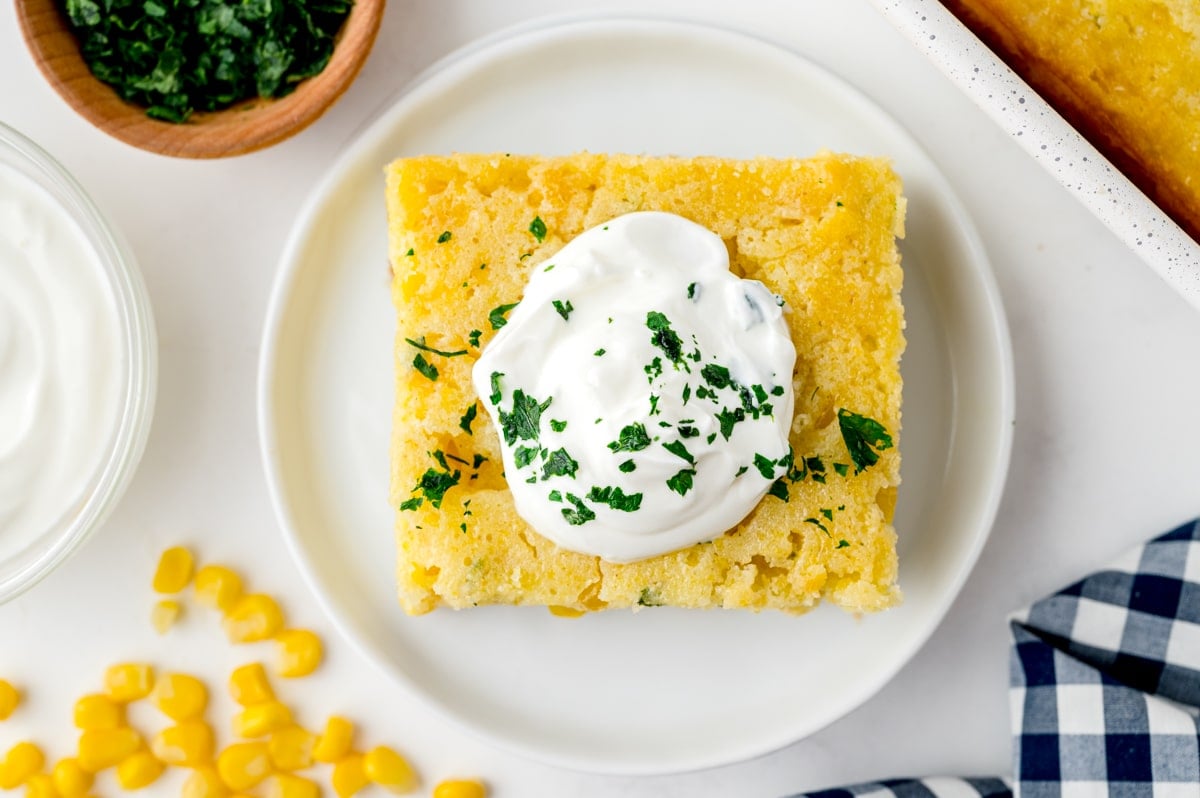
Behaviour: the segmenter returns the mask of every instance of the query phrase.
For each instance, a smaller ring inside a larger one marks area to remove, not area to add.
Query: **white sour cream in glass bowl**
[[[79,546],[101,524],[124,491],[140,459],[150,425],[156,385],[156,344],[152,314],[142,279],[131,252],[76,181],[52,157],[23,136],[0,123],[0,603],[9,600],[35,584]]]

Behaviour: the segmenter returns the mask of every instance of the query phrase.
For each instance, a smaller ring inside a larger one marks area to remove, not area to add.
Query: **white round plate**
[[[464,725],[504,748],[554,764],[595,772],[656,773],[703,768],[759,755],[800,739],[850,711],[883,686],[931,634],[964,582],[987,536],[1001,493],[1010,448],[1013,396],[1010,344],[997,291],[971,223],[936,167],[902,128],[855,90],[803,58],[755,38],[689,23],[641,19],[592,18],[520,30],[469,48],[429,70],[356,139],[311,196],[286,247],[267,319],[258,391],[262,450],[274,504],[291,548],[308,580],[345,636],[375,664]],[[682,611],[606,612],[566,621],[538,608],[489,607],[408,618],[396,604],[388,485],[394,319],[390,302],[382,168],[395,156],[462,151],[562,154],[579,151],[732,156],[802,156],[823,148],[890,156],[907,184],[909,233],[903,245],[909,347],[904,357],[903,486],[897,515],[904,605],[861,620],[827,607],[801,617],[772,613]]]

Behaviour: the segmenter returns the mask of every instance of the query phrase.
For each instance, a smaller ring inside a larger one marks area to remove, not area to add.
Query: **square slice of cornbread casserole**
[[[391,502],[396,511],[399,601],[408,614],[489,604],[546,605],[559,614],[643,606],[770,608],[802,613],[823,599],[852,612],[881,610],[898,603],[896,537],[892,524],[900,467],[901,354],[904,347],[900,265],[895,239],[903,234],[905,204],[899,180],[886,160],[825,153],[806,159],[730,159],[581,154],[570,156],[466,155],[402,158],[386,167],[392,293],[397,315],[395,403],[391,461]],[[632,211],[668,211],[696,222],[724,240],[735,275],[760,281],[781,300],[797,355],[792,381],[796,407],[790,433],[794,464],[739,524],[714,539],[634,562],[616,563],[561,548],[532,529],[518,514],[504,474],[499,433],[472,385],[472,366],[523,292],[530,273],[583,231]],[[869,419],[887,432],[857,439],[847,419]]]

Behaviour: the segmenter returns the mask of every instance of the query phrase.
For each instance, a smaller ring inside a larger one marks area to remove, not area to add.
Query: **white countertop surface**
[[[551,0],[391,0],[374,52],[357,82],[327,115],[297,137],[255,155],[210,162],[177,161],[135,150],[93,129],[52,92],[24,50],[12,11],[0,14],[0,118],[46,148],[73,173],[125,234],[140,260],[156,315],[161,350],[157,413],[141,468],[111,520],[72,559],[29,593],[0,608],[0,675],[27,688],[27,704],[0,728],[0,749],[28,735],[56,758],[75,746],[69,710],[75,697],[98,688],[105,665],[135,658],[197,673],[219,694],[230,667],[247,657],[224,642],[213,618],[198,611],[165,639],[149,629],[150,579],[160,549],[179,542],[191,545],[202,560],[227,562],[285,603],[290,621],[324,633],[329,656],[317,676],[278,688],[312,727],[337,710],[361,721],[364,741],[402,748],[431,783],[455,773],[485,777],[497,796],[770,796],[889,776],[1008,774],[1007,613],[1088,572],[1128,546],[1200,514],[1200,318],[862,0],[657,0],[653,2],[555,2]],[[549,13],[591,9],[649,12],[719,23],[786,44],[819,63],[833,61],[831,29],[854,30],[862,55],[839,70],[911,130],[938,162],[974,218],[993,262],[1012,330],[1017,384],[1017,428],[1008,485],[993,534],[970,580],[936,634],[891,683],[858,710],[804,741],[760,759],[708,772],[648,778],[603,777],[556,770],[499,752],[444,719],[354,654],[310,595],[289,556],[269,504],[257,444],[255,386],[261,328],[279,251],[303,198],[343,145],[376,108],[432,61],[484,34]],[[150,795],[177,794],[175,775],[144,791]],[[102,779],[97,792],[113,795],[116,785]]]

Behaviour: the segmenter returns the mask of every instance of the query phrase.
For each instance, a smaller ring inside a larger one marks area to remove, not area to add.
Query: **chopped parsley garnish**
[[[642,450],[648,447],[651,442],[644,425],[640,423],[633,423],[624,427],[619,434],[618,440],[609,443],[608,448],[614,452],[628,451],[633,452]]]
[[[409,248],[409,249],[405,254],[406,257],[410,257],[414,256],[415,252],[413,248]]]
[[[473,402],[460,419],[459,426],[469,435],[474,435],[471,429],[471,425],[477,415],[477,405]]]
[[[658,592],[646,586],[641,591],[637,603],[639,606],[650,607],[658,607],[664,605]]]
[[[774,386],[771,391],[771,394],[775,396],[780,396],[784,395],[785,391],[784,387],[780,385]]]
[[[399,509],[402,511],[411,511],[420,507],[424,501],[422,497],[413,497],[401,503]]]
[[[492,404],[498,406],[502,398],[502,394],[500,384],[500,378],[505,375],[500,372],[493,372],[490,376],[491,392],[488,398]]]
[[[872,419],[852,412],[843,408],[838,410],[838,420],[842,436],[855,467],[856,474],[875,464],[879,458],[878,452],[891,448],[893,444],[893,440],[883,425]]]
[[[623,462],[618,466],[619,470],[624,473],[628,473],[633,472],[636,468],[636,463],[631,459]]]
[[[700,432],[695,427],[687,425],[680,425],[678,430],[682,438],[686,439],[699,436]]]
[[[567,421],[563,420],[553,420],[553,418],[550,422],[551,429],[555,432],[561,432],[565,430],[567,426]]]
[[[743,409],[739,407],[731,411],[727,408],[723,408],[717,413],[717,417],[721,434],[727,442],[730,438],[735,424],[745,420],[745,413]]]
[[[768,395],[765,389],[760,385],[756,384],[751,386],[756,399],[759,403],[761,405],[767,401]]]
[[[682,342],[676,332],[671,328],[669,320],[660,312],[652,311],[647,314],[646,326],[653,332],[651,339],[652,344],[663,351],[670,360],[677,365],[682,362]]]
[[[644,367],[644,372],[647,374],[648,382],[652,384],[654,380],[662,374],[662,359],[656,355],[650,363]]]
[[[557,490],[551,490],[548,495],[548,500],[555,502],[562,502],[563,498],[561,492]]]
[[[413,360],[412,364],[415,369],[428,379],[432,381],[437,381],[439,372],[437,368],[426,360],[422,354],[418,353]]]
[[[761,454],[756,453],[754,457],[753,464],[762,476],[766,479],[773,479],[775,476],[775,470],[776,464],[774,460],[768,458]]]
[[[840,463],[834,463],[833,468],[839,476],[847,476],[849,468],[848,464]]]
[[[695,465],[695,458],[688,450],[682,441],[678,440],[662,444],[663,448],[692,465]]]
[[[728,368],[722,366],[718,364],[712,363],[704,366],[701,371],[702,377],[715,389],[721,389],[729,387],[733,384]]]
[[[553,300],[552,304],[556,311],[565,321],[569,321],[570,314],[574,309],[572,304],[568,299],[565,303],[559,300]]]
[[[549,454],[543,467],[542,476],[543,480],[553,476],[566,476],[574,478],[578,468],[578,463],[562,447]]]
[[[469,332],[468,339],[470,346],[477,348],[480,346],[480,338],[482,333],[479,329],[474,329]]]
[[[437,243],[440,244],[445,243],[451,240],[452,236],[451,231],[447,230],[441,233],[437,239]]]
[[[516,389],[513,393],[513,410],[507,413],[500,409],[499,414],[504,439],[507,444],[511,445],[517,440],[537,440],[541,414],[552,403],[552,398],[540,403],[536,398],[526,395],[522,389]]]
[[[695,469],[683,469],[667,480],[667,486],[673,491],[684,497],[693,486],[693,478],[696,473]]]
[[[685,384],[682,393],[682,403],[686,405],[691,395],[691,388],[690,384]]]
[[[490,323],[493,330],[501,329],[507,322],[507,314],[520,303],[505,304],[498,306],[490,311],[488,317]]]
[[[529,224],[529,232],[540,242],[544,241],[547,233],[547,229],[543,220],[538,216]]]
[[[562,508],[562,514],[569,524],[575,526],[581,525],[596,518],[595,512],[590,508],[580,499],[571,493],[567,493],[566,498],[574,507],[574,509],[566,508]]]
[[[543,272],[548,272],[554,269],[555,268],[555,264],[551,263],[552,264],[549,264],[543,268]]]
[[[255,0],[232,2],[206,0],[199,2],[69,0],[55,3],[68,18],[82,57],[95,77],[112,87],[123,100],[140,105],[152,119],[175,123],[186,122],[194,111],[215,112],[246,99],[280,97],[291,93],[302,81],[323,71],[332,56],[335,40],[353,5],[349,0],[311,2],[307,0],[278,4]]]
[[[452,471],[430,468],[422,476],[411,492],[421,492],[424,499],[429,501],[434,508],[440,508],[442,502],[447,491],[458,484],[461,472],[457,470]]]
[[[850,545],[848,541],[844,539],[840,539],[836,547],[838,549],[844,548]]]
[[[786,503],[789,501],[789,491],[786,483],[781,479],[774,482],[768,492],[768,494],[777,498]]]
[[[657,394],[651,394],[649,397],[650,406],[649,415],[658,415],[659,411],[657,406],[660,398]]]
[[[533,463],[536,458],[542,450],[537,446],[528,447],[520,446],[514,452],[514,463],[518,469],[522,469]]]
[[[828,530],[822,522],[818,519],[814,517],[811,517],[804,519],[804,523],[809,523],[815,525],[828,535],[829,534]]]
[[[688,285],[687,292],[687,299],[695,299],[697,296],[697,282],[693,282]]]
[[[626,512],[633,512],[639,509],[643,496],[642,492],[626,495],[620,487],[613,486],[601,487],[592,487],[586,498],[591,501],[607,505],[614,510]]]
[[[467,354],[467,350],[445,351],[428,346],[425,342],[424,335],[416,340],[405,338],[406,342],[417,349],[446,357],[455,357]]]
[[[601,349],[597,349],[594,353],[594,356],[598,357],[603,356],[606,352],[607,351],[603,348],[599,348]]]
[[[735,478],[741,476],[749,470],[748,466],[741,466],[735,474]]]
[[[480,466],[483,462],[487,461],[487,457],[477,453],[473,457],[472,468],[478,470]]]
[[[828,508],[820,508],[820,514],[830,521],[834,520],[833,519],[833,511]]]

